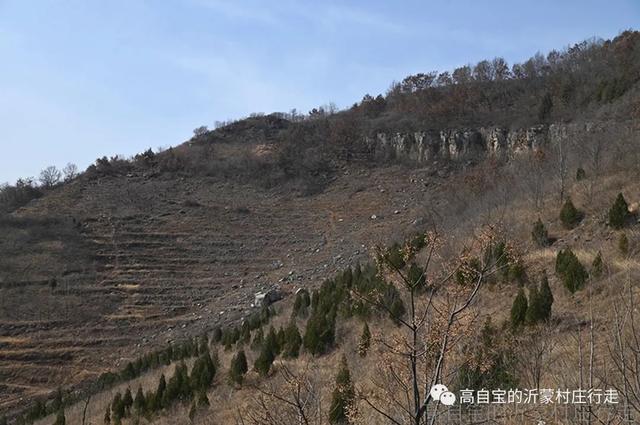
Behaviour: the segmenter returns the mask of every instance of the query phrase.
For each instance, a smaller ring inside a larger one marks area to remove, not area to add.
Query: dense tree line
[[[160,411],[169,408],[175,403],[179,402],[186,403],[191,403],[191,416],[198,408],[209,406],[209,401],[206,394],[213,384],[216,373],[219,367],[216,352],[212,356],[207,346],[205,351],[201,353],[195,361],[190,372],[183,359],[176,365],[172,377],[167,381],[164,374],[160,376],[156,390],[146,392],[139,386],[134,397],[129,387],[123,394],[119,392],[115,394],[112,401],[105,412],[104,423],[117,425],[121,424],[123,419],[130,417],[144,417],[148,418]]]

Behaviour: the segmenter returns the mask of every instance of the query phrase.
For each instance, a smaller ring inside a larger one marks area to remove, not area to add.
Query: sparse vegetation
[[[616,188],[635,201],[638,191],[627,182],[637,166],[637,141],[609,133],[636,105],[639,33],[625,31],[613,40],[587,42],[509,67],[499,58],[449,72],[415,74],[392,86],[386,95],[367,96],[347,111],[317,108],[308,115],[284,114],[258,115],[211,130],[198,127],[189,143],[162,152],[149,149],[131,158],[102,157],[83,174],[71,166],[45,169],[40,180],[26,179],[0,188],[1,257],[0,304],[12,333],[0,342],[0,354],[23,364],[61,365],[58,373],[79,384],[67,365],[80,365],[92,374],[91,349],[113,361],[129,349],[134,338],[142,349],[183,333],[191,336],[220,322],[210,336],[188,337],[124,363],[95,382],[34,399],[19,382],[33,370],[9,375],[11,390],[30,402],[18,422],[74,423],[79,397],[109,393],[109,406],[89,423],[123,424],[152,422],[161,415],[169,422],[186,413],[194,423],[219,414],[237,401],[251,406],[295,422],[313,407],[310,423],[374,423],[377,417],[400,423],[425,421],[430,397],[422,392],[433,380],[464,388],[513,388],[524,378],[540,389],[554,381],[541,379],[542,374],[582,372],[591,387],[610,385],[623,391],[629,424],[636,420],[633,377],[638,347],[633,346],[633,294],[621,291],[637,273],[632,257],[637,236],[625,198],[619,193],[607,216],[610,227],[626,231],[611,241],[601,219]],[[373,161],[392,161],[367,144],[381,134],[422,132],[426,122],[435,129],[480,126],[499,144],[513,135],[492,126],[523,128],[522,156],[459,153],[467,162],[422,163],[418,168],[373,167]],[[549,193],[560,185],[560,220],[571,235],[560,235],[559,250],[554,272],[568,291],[553,294],[546,274],[534,281],[539,271],[553,267],[548,248],[525,251],[530,236],[537,247],[549,247],[557,230]],[[276,307],[288,315],[271,322],[275,309],[250,306],[255,286],[282,278],[284,292],[305,286]],[[583,129],[575,141],[570,132],[561,152],[536,138],[537,124],[565,121]],[[357,358],[350,371],[344,359],[337,370],[335,392],[320,371],[304,367],[308,361],[329,369],[343,353]],[[90,325],[56,345],[50,336],[81,323],[123,330],[117,338]],[[375,251],[374,263],[358,265],[371,243],[409,234],[408,242],[387,244]],[[414,233],[444,221],[447,237],[437,241],[431,233]],[[496,220],[497,237],[488,237],[477,223]],[[559,359],[548,356],[548,346],[560,342],[568,348]],[[598,121],[602,113],[612,122],[602,131],[583,122]],[[594,215],[577,228],[584,215],[565,194]],[[519,363],[521,345],[528,351],[529,367]],[[620,294],[626,298],[611,303],[599,295]],[[504,322],[476,325],[489,314]],[[100,311],[87,320],[81,305]],[[398,397],[410,383],[420,390]],[[257,373],[248,373],[246,349]],[[121,350],[106,346],[113,340],[123,341]],[[277,412],[267,398],[287,406]],[[579,259],[593,259],[588,273]],[[569,170],[576,170],[576,182],[565,179]],[[320,197],[313,197],[335,181],[339,182]],[[570,298],[588,284],[594,289]],[[509,312],[508,308],[516,284],[518,291]],[[332,228],[315,228],[326,219]],[[354,380],[363,388],[356,398]],[[357,347],[346,346],[342,341],[357,341]],[[376,365],[374,381],[367,371]],[[391,345],[400,353],[389,357]],[[51,373],[41,381],[59,379]]]

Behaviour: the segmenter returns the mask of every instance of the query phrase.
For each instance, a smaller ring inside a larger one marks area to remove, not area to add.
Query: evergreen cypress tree
[[[576,172],[576,181],[581,181],[585,179],[586,177],[586,173],[584,169],[580,167],[579,167]]]
[[[547,321],[551,318],[552,307],[554,299],[548,280],[546,273],[544,273],[542,278],[540,290],[539,294],[540,302],[540,315],[539,320]]]
[[[519,327],[525,323],[528,308],[528,304],[526,296],[522,287],[521,287],[518,292],[517,296],[514,300],[511,310],[511,324],[514,329]]]
[[[532,232],[532,239],[537,245],[541,247],[545,247],[549,245],[548,233],[543,223],[539,217],[538,219],[534,224]]]
[[[624,227],[629,216],[628,205],[621,192],[617,196],[617,197],[609,211],[609,224],[614,228],[619,229]]]
[[[162,374],[161,375],[155,395],[154,400],[154,405],[152,411],[160,410],[163,406],[162,403],[164,399],[164,395],[166,391],[166,386],[167,388],[165,376],[166,375]]]
[[[141,415],[145,412],[147,404],[142,388],[139,385],[133,404],[134,408],[137,414]]]
[[[597,279],[601,277],[603,273],[604,269],[604,265],[601,252],[599,250],[598,252],[592,263],[591,270],[591,276]]]
[[[271,325],[268,333],[265,339],[265,345],[267,345],[269,349],[274,355],[274,356],[279,354],[281,350],[280,351],[280,346],[278,336],[276,333],[275,328]]]
[[[346,358],[343,356],[338,373],[336,377],[336,387],[333,391],[329,414],[329,422],[334,425],[343,425],[350,424],[349,416],[349,412],[353,407],[355,396],[355,390],[350,376],[350,372],[347,363]]]
[[[358,353],[361,357],[366,357],[367,353],[370,346],[371,338],[371,334],[367,323],[365,322],[357,349]]]
[[[289,324],[285,330],[285,341],[283,349],[283,356],[289,358],[294,358],[298,357],[300,349],[302,342],[302,338],[295,322],[295,320],[290,320]]]
[[[232,359],[230,364],[229,377],[231,382],[240,385],[242,384],[244,374],[248,371],[248,368],[246,356],[244,350],[240,350]]]
[[[561,278],[565,287],[572,293],[574,293],[583,287],[588,275],[584,267],[580,262],[571,249],[567,248],[566,250],[560,250],[557,255],[556,262],[556,272]]]
[[[254,367],[258,373],[262,376],[267,376],[270,370],[272,364],[275,359],[275,354],[273,350],[273,346],[269,344],[267,339],[263,345],[259,354],[254,364]]]
[[[113,413],[113,419],[116,424],[120,423],[121,419],[125,417],[125,409],[124,405],[122,401],[122,396],[118,391],[114,397],[112,402],[111,409]]]
[[[130,388],[127,388],[124,394],[122,401],[125,410],[125,414],[128,414],[132,405],[133,405],[133,399],[132,394]]]
[[[110,406],[107,406],[104,417],[104,421],[103,419],[105,425],[109,425],[111,422],[111,411]],[[5,424],[0,424],[1,425],[7,425]]]
[[[572,229],[580,222],[582,218],[582,214],[578,211],[569,197],[562,208],[560,212],[560,219],[564,227],[568,229]]]
[[[333,345],[335,336],[335,314],[322,314],[322,311],[311,315],[307,322],[305,333],[303,340],[304,347],[313,355],[319,355],[324,353]]]

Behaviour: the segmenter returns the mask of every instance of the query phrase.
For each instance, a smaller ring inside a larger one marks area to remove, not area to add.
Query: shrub
[[[532,234],[532,239],[537,245],[541,247],[545,247],[549,245],[548,233],[543,223],[540,218],[534,223]]]
[[[585,179],[586,177],[586,173],[584,169],[580,167],[579,167],[576,172],[576,181],[581,181]]]
[[[561,209],[560,214],[560,219],[563,225],[567,229],[573,229],[582,219],[582,213],[576,209],[576,208],[569,197]]]
[[[560,250],[557,255],[556,262],[556,272],[562,280],[565,287],[572,293],[574,293],[583,287],[588,275],[584,267],[575,255],[569,248],[565,250]]]
[[[619,193],[614,203],[610,209],[608,214],[609,220],[609,224],[614,228],[619,229],[623,227],[626,223],[628,219],[630,214],[628,210],[628,205],[622,194],[623,193]]]

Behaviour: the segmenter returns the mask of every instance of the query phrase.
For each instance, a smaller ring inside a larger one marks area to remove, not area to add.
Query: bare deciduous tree
[[[518,349],[516,357],[518,367],[524,378],[524,383],[528,385],[528,388],[540,388],[544,373],[551,360],[551,350],[553,346],[553,341],[551,340],[552,332],[551,326],[544,324],[527,330],[518,338],[517,343]]]
[[[50,166],[41,171],[39,178],[40,183],[44,188],[48,189],[52,188],[60,182],[62,177],[62,173],[54,166]]]
[[[377,249],[377,260],[379,269],[400,291],[408,308],[406,314],[400,315],[378,297],[361,294],[355,294],[367,302],[388,313],[399,325],[399,332],[382,337],[376,335],[374,341],[381,346],[382,360],[371,389],[362,389],[359,395],[364,404],[391,423],[399,425],[409,423],[416,425],[434,423],[438,412],[428,413],[427,408],[434,401],[430,394],[432,386],[445,380],[449,375],[445,372],[452,347],[469,333],[475,318],[469,310],[485,280],[498,269],[496,258],[484,255],[492,244],[493,236],[488,232],[477,237],[470,246],[464,248],[461,255],[452,262],[444,262],[440,257],[443,241],[436,232],[429,232],[424,239],[426,254],[419,276],[409,272],[390,257],[388,252]],[[415,248],[409,243],[402,252],[405,263],[415,260]]]
[[[75,164],[71,163],[69,163],[63,168],[64,180],[66,182],[68,182],[74,179],[78,176],[78,168]]]
[[[325,418],[321,396],[321,386],[319,381],[317,368],[310,363],[306,363],[300,371],[295,371],[282,362],[278,367],[278,374],[268,385],[255,387],[258,393],[256,400],[256,406],[247,413],[245,419],[242,414],[240,423],[247,423],[257,425],[319,425],[324,423]]]

